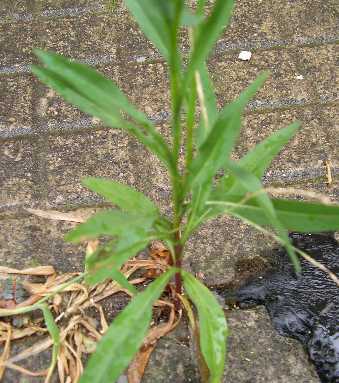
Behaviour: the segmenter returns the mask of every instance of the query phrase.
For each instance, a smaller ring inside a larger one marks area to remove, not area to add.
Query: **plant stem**
[[[192,83],[191,93],[187,101],[187,113],[186,136],[186,156],[185,160],[186,172],[185,177],[187,177],[187,173],[193,157],[193,131],[195,114],[196,100],[196,90],[195,83],[193,80]]]
[[[180,242],[180,233],[179,229],[176,233],[175,237],[176,241],[175,250],[175,267],[179,269],[183,268],[182,267],[183,246]],[[182,273],[178,272],[175,275],[175,287],[176,293],[180,295],[182,292],[182,279],[181,274]]]
[[[181,294],[182,292],[182,282],[181,273],[179,272],[178,271],[175,275],[175,282],[176,292],[177,294]],[[181,269],[182,265],[182,259],[180,258],[176,258],[176,265],[175,263],[176,268]],[[175,247],[180,247],[180,250],[178,250],[179,252],[182,252],[182,247],[183,246],[179,245]],[[176,254],[178,254],[177,252],[177,250],[176,250]]]

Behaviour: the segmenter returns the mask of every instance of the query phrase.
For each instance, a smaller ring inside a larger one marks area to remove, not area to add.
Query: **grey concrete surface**
[[[29,216],[24,207],[55,208],[62,210],[92,208],[103,202],[80,185],[81,178],[89,175],[109,177],[133,185],[156,201],[164,212],[168,211],[170,196],[167,177],[162,166],[133,139],[116,130],[107,130],[99,123],[64,102],[30,75],[29,64],[36,62],[31,52],[34,47],[51,49],[93,65],[117,82],[131,100],[154,120],[163,134],[168,138],[169,102],[166,66],[158,53],[142,34],[119,0],[114,7],[107,0],[1,0],[0,8],[0,263],[20,267],[36,264],[53,264],[62,272],[82,269],[84,249],[63,243],[63,236],[70,228],[70,224]],[[339,173],[337,153],[338,87],[336,75],[336,53],[338,8],[335,1],[321,0],[310,2],[306,0],[256,1],[238,1],[230,27],[221,37],[208,64],[215,84],[219,106],[233,99],[261,70],[270,69],[271,77],[247,109],[240,141],[234,153],[236,159],[267,135],[297,119],[302,122],[302,129],[275,161],[265,176],[266,184],[295,186],[320,191],[334,198],[338,198],[338,181],[329,187],[326,182],[325,161],[330,161],[334,179]],[[277,336],[263,308],[250,311],[227,312],[232,333],[229,349],[229,365],[223,381],[233,383],[295,383],[319,381],[298,343]],[[197,273],[203,273],[208,284],[228,283],[235,279],[239,260],[262,255],[273,245],[262,236],[235,220],[221,218],[204,225],[187,245],[186,267]],[[144,382],[198,382],[191,342],[184,327],[160,342],[152,358]],[[252,57],[248,63],[237,59],[241,49],[251,49]],[[19,381],[17,375],[7,374],[5,382]],[[38,378],[28,378],[32,382],[38,382]]]

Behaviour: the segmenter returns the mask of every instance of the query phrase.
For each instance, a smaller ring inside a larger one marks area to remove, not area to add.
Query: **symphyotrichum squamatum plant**
[[[194,305],[200,329],[200,350],[208,369],[207,381],[211,383],[221,382],[224,369],[228,329],[223,311],[212,293],[190,273],[182,269],[185,244],[195,230],[203,223],[221,214],[227,214],[241,219],[259,229],[268,226],[274,230],[276,239],[285,246],[297,272],[300,268],[296,250],[289,242],[287,231],[316,232],[339,229],[339,206],[329,206],[320,203],[271,198],[265,190],[260,180],[273,159],[297,132],[300,123],[296,122],[275,132],[237,161],[232,160],[230,154],[238,140],[244,109],[269,76],[267,72],[262,73],[233,101],[218,111],[212,82],[205,64],[217,39],[229,21],[233,7],[233,0],[215,0],[212,5],[203,0],[197,0],[195,7],[190,7],[182,0],[125,0],[125,4],[143,31],[166,60],[170,82],[171,108],[171,142],[167,142],[147,116],[131,104],[115,83],[86,65],[72,61],[54,53],[37,50],[36,54],[44,66],[32,66],[32,72],[43,82],[85,113],[100,119],[107,127],[124,130],[140,142],[161,161],[168,171],[171,183],[173,212],[170,217],[163,216],[156,205],[143,194],[126,185],[111,180],[90,177],[83,180],[83,185],[102,196],[117,208],[96,214],[68,234],[66,240],[76,243],[105,236],[112,240],[105,243],[105,256],[98,250],[86,258],[86,281],[92,285],[111,277],[134,293],[133,299],[112,323],[89,360],[80,383],[115,382],[129,364],[141,345],[151,322],[153,303],[160,297],[168,283],[174,283],[177,295],[184,298],[177,299],[176,304],[187,308],[187,301]],[[121,266],[155,239],[164,241],[171,251],[172,265],[141,292],[137,292],[120,271]],[[184,55],[180,48],[179,39],[183,29],[189,32],[190,50]],[[184,153],[183,162],[180,153]]]

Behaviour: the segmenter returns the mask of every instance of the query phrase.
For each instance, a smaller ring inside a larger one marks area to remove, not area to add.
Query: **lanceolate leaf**
[[[234,4],[233,0],[216,0],[210,15],[206,18],[205,22],[201,23],[198,29],[198,34],[195,40],[193,51],[190,58],[185,80],[189,83],[197,68],[198,70],[206,60],[219,35],[226,26],[230,18]]]
[[[90,218],[84,223],[79,225],[69,233],[66,235],[65,240],[76,243],[86,240],[98,238],[100,236],[128,236],[135,235],[141,238],[145,237],[147,232],[151,227],[154,221],[154,217],[150,216],[141,216],[138,214],[125,213],[118,210],[110,210],[108,211],[100,212]]]
[[[46,381],[49,381],[52,375],[54,369],[56,365],[58,359],[57,359],[60,347],[60,331],[47,304],[41,304],[40,307],[43,313],[45,323],[48,331],[51,337],[53,342],[52,357],[50,365],[46,379]]]
[[[274,206],[272,202],[267,194],[263,189],[263,187],[259,179],[245,169],[238,165],[232,161],[227,162],[227,169],[236,177],[238,181],[247,192],[253,193],[255,199],[262,208],[268,220],[270,225],[274,228],[279,237],[283,240],[286,245],[286,249],[297,271],[300,271],[300,266],[299,262],[291,245],[290,244],[287,231],[281,223],[275,211]]]
[[[300,125],[297,121],[287,127],[279,130],[264,140],[256,146],[237,162],[241,167],[254,174],[257,178],[261,178],[275,157],[296,133]],[[227,193],[231,195],[236,195],[245,192],[245,190],[233,175],[228,174],[221,178],[211,198],[216,198],[214,197],[220,195]]]
[[[139,213],[145,215],[149,215],[158,216],[158,210],[151,200],[149,199],[143,194],[126,185],[122,184],[118,182],[102,178],[97,178],[92,177],[82,180],[83,185],[102,196],[115,205],[119,206],[123,210],[133,213]]]
[[[49,333],[50,333],[52,339],[55,346],[59,346],[60,344],[60,333],[59,329],[56,324],[52,314],[50,310],[46,304],[42,304],[39,306],[42,311],[44,316],[44,320]]]
[[[279,220],[288,231],[310,232],[335,231],[339,229],[339,205],[325,205],[320,203],[300,201],[280,199],[271,199],[275,211]],[[268,226],[270,223],[263,209],[256,200],[252,199],[248,200],[244,203],[241,203],[243,196],[229,196],[224,200],[216,200],[207,202],[209,207],[214,207],[213,216],[223,213],[230,214],[235,214],[238,216],[242,216],[255,223],[262,226]]]
[[[198,78],[197,83],[200,79],[200,84],[197,86],[201,86],[201,90],[203,94],[203,105],[200,105],[201,109],[200,119],[200,123],[197,130],[197,145],[200,146],[207,136],[215,122],[218,115],[217,105],[214,87],[209,75],[208,70],[205,64],[203,64],[197,73]]]
[[[131,361],[141,345],[145,336],[151,320],[152,310],[152,306],[155,300],[159,298],[163,290],[176,270],[172,269],[162,275],[155,281],[149,285],[145,291],[136,295],[135,297],[121,313],[115,319],[98,345],[96,351],[90,358],[87,366],[80,380],[80,383],[100,383],[115,382]]]
[[[125,4],[138,23],[141,29],[144,33],[155,45],[166,59],[169,58],[171,50],[171,24],[175,17],[175,1],[163,0],[124,0]],[[184,3],[182,0],[182,6]]]
[[[87,65],[70,60],[62,56],[52,52],[48,52],[41,50],[34,51],[38,57],[46,66],[49,70],[57,74],[75,90],[84,95],[93,102],[100,103],[101,107],[106,110],[111,110],[119,114],[119,111],[124,111],[136,121],[145,124],[151,124],[147,117],[133,106],[119,88],[110,80],[106,78],[101,74]]]
[[[99,118],[107,125],[114,128],[124,129],[136,137],[149,149],[159,156],[159,158],[167,164],[171,164],[171,155],[168,147],[161,135],[156,130],[151,121],[141,112],[132,105],[125,96],[112,81],[106,78],[98,72],[86,65],[72,61],[54,53],[36,50],[36,54],[45,65],[45,68],[32,66],[32,72],[42,81],[54,89],[69,102],[76,105],[84,112]],[[122,113],[126,113],[134,122],[134,124],[125,120]]]
[[[122,272],[114,268],[111,268],[109,277],[116,281],[122,288],[124,288],[134,295],[138,292],[136,288],[131,284],[129,282]]]
[[[296,133],[300,127],[300,122],[295,122],[284,128],[283,128],[274,133],[260,143],[247,153],[244,157],[239,160],[238,164],[246,169],[255,175],[256,177],[261,178],[273,160],[283,148],[291,139]]]
[[[204,19],[204,16],[202,15],[193,14],[191,10],[189,8],[185,7],[183,10],[181,18],[181,25],[186,26],[196,26],[200,24]]]
[[[112,269],[117,270],[129,259],[137,255],[137,253],[145,248],[149,242],[149,238],[144,238],[127,232],[127,235],[119,238],[113,246],[107,246],[97,250],[96,252],[87,258],[86,263],[87,274],[86,277],[86,282],[90,284],[95,284],[103,281],[108,278],[112,278],[115,279],[113,274]]]
[[[241,120],[241,114],[246,105],[256,92],[263,84],[267,77],[268,73],[262,73],[239,97],[239,98],[226,107],[220,112],[219,116],[207,137],[201,146],[198,154],[191,164],[189,171],[189,175],[186,187],[191,189],[195,183],[202,184],[213,178],[216,173],[226,162],[240,132]]]
[[[224,313],[217,301],[215,297],[210,290],[190,274],[186,272],[182,272],[185,290],[186,290],[188,295],[198,310],[200,333],[200,345],[202,354],[210,371],[210,376],[209,383],[220,383],[222,379],[224,369],[226,349],[226,342],[228,331]]]

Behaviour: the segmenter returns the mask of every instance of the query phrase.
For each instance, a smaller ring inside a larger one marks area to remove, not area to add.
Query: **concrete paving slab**
[[[0,103],[0,134],[4,136],[10,136],[15,131],[24,127],[28,129],[32,126],[32,90],[33,86],[31,77],[26,75],[22,76],[8,76],[1,79],[0,86],[0,92],[1,96]]]

